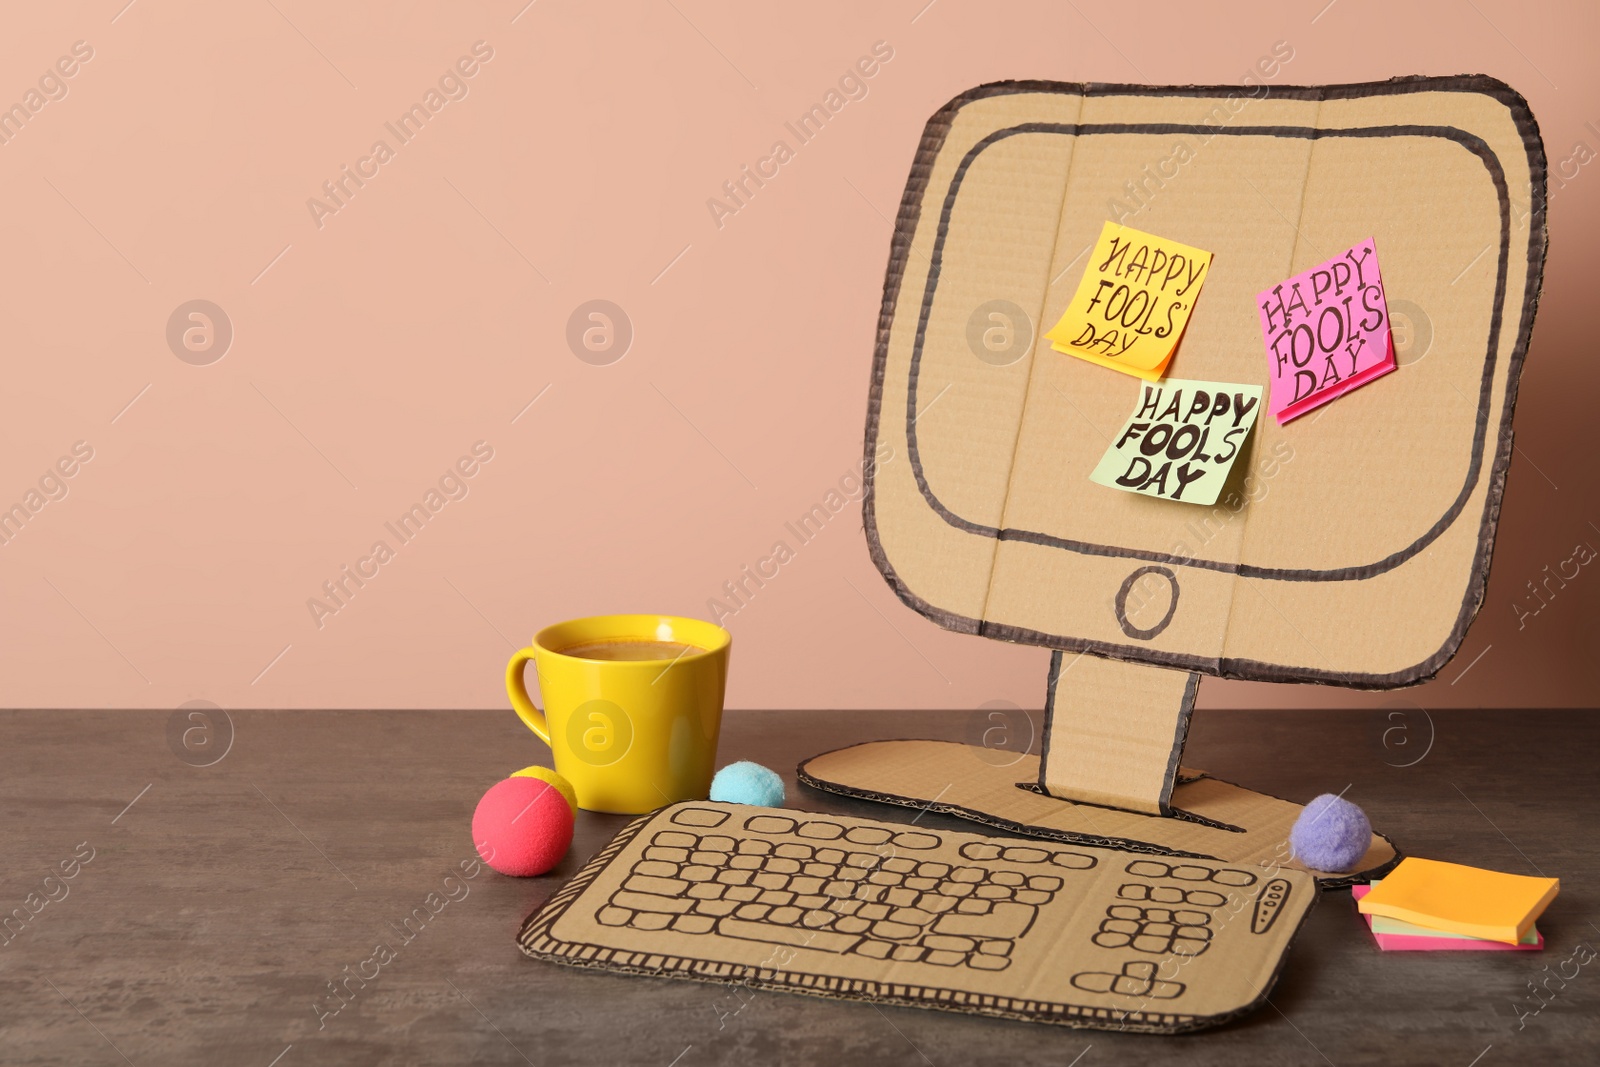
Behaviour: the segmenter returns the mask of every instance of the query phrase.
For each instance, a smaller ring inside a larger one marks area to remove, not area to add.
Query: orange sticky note
[[[1559,891],[1559,879],[1515,875],[1444,862],[1409,857],[1358,902],[1362,914],[1388,917],[1431,929],[1517,945]]]
[[[1060,319],[1046,335],[1055,350],[1152,381],[1160,378],[1178,343],[1209,269],[1212,253],[1106,221],[1076,292]]]

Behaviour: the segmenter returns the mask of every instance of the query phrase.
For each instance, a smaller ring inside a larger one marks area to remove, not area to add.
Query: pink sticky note
[[[1396,365],[1387,308],[1374,241],[1368,238],[1335,257],[1258,294],[1259,318],[1268,356],[1270,383],[1269,411],[1283,424],[1395,369]]]

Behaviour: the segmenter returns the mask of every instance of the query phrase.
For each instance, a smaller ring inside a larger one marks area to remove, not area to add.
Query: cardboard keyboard
[[[1305,872],[934,830],[832,815],[689,801],[663,809],[629,825],[523,926],[518,943],[529,956],[564,964],[1087,1027],[1153,1032],[1180,1032],[1213,1026],[1253,1009],[1267,995],[1316,893],[1316,881]]]

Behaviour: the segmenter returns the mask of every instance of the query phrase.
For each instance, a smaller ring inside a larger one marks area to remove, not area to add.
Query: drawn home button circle
[[[1179,600],[1179,585],[1174,571],[1164,566],[1147,565],[1134,570],[1122,583],[1114,601],[1114,613],[1123,632],[1129,637],[1146,641],[1153,639],[1164,631],[1173,619]],[[1151,603],[1163,584],[1168,585],[1170,594],[1167,609],[1159,621],[1149,628],[1139,628],[1129,618],[1129,600],[1137,588],[1138,596],[1134,604],[1135,612]]]

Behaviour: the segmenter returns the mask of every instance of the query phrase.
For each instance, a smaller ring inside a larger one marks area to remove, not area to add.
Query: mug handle
[[[533,703],[527,692],[524,679],[524,665],[535,657],[536,649],[529,647],[517,651],[508,663],[506,674],[506,689],[514,709],[526,726],[548,745],[551,740],[545,716]]]

